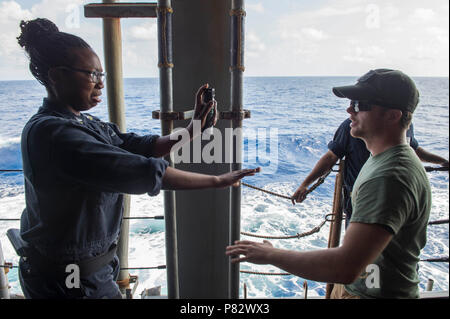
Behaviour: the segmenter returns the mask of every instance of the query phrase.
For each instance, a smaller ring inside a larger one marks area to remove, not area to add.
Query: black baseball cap
[[[413,113],[419,101],[419,93],[413,80],[401,71],[388,69],[378,69],[370,71],[358,79],[356,85],[337,87],[333,87],[333,93],[337,96],[343,98],[347,98],[351,100],[366,101],[372,102],[384,107],[396,109]]]

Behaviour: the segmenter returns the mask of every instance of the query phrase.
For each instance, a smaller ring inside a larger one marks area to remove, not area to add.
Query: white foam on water
[[[20,136],[14,137],[10,137],[0,136],[0,149],[12,144],[19,144],[21,140],[21,138]]]

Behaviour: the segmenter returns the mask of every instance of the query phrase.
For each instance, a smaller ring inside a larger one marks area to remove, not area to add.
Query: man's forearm
[[[330,151],[328,151],[317,163],[311,172],[305,179],[302,184],[302,185],[306,187],[322,176],[329,170],[330,170],[337,161],[338,159],[339,158]]]
[[[444,158],[435,154],[433,154],[425,150],[421,147],[419,147],[415,150],[417,155],[421,161],[430,163],[444,165],[447,163],[448,166],[448,160],[447,160]]]
[[[354,279],[354,272],[349,271],[349,265],[346,265],[345,260],[340,254],[339,248],[335,248],[303,252],[290,251],[275,248],[270,253],[270,263],[277,267],[302,278],[309,280],[317,281],[321,282],[338,283],[346,284],[351,283]]]

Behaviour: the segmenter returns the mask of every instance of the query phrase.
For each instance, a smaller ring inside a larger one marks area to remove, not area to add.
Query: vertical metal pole
[[[120,18],[103,18],[103,37],[105,61],[105,66],[107,74],[107,92],[109,117],[110,121],[118,125],[122,132],[126,132],[123,84],[122,61],[122,49]],[[129,223],[128,219],[123,219],[122,224],[117,253],[120,260],[120,268],[128,268],[128,251]],[[124,207],[123,216],[127,218],[130,214],[130,195],[124,195]],[[129,274],[127,270],[121,270],[119,274],[118,280],[125,280],[129,278]],[[104,3],[111,3],[116,2],[115,0],[103,0]],[[123,289],[120,290],[124,293]]]
[[[244,61],[244,19],[245,15],[244,6],[244,0],[232,0],[231,13],[231,65],[230,69],[231,75],[231,107],[232,111],[238,112],[242,111],[243,97],[243,83]],[[230,231],[230,244],[234,243],[235,240],[239,240],[240,236],[241,202],[241,187],[232,187],[231,194]],[[239,299],[239,279],[240,271],[239,264],[230,264],[229,273],[229,299]],[[237,134],[233,148],[234,160],[232,164],[232,171],[242,169],[242,157],[241,153],[242,143],[242,134]],[[232,129],[242,128],[242,118],[233,120]]]
[[[334,197],[333,206],[333,211],[334,217],[330,227],[329,237],[328,248],[338,247],[340,243],[340,237],[341,233],[343,205],[342,204],[342,193],[343,177],[345,166],[345,160],[341,160],[339,166],[339,171],[336,177]],[[328,283],[326,287],[326,299],[330,298],[331,294],[334,284]]]
[[[0,299],[10,299],[9,289],[8,278],[5,272],[6,268],[0,267]],[[0,243],[0,265],[4,265],[5,263],[4,257],[3,254],[1,242]]]
[[[172,9],[170,0],[158,0],[158,39],[159,63],[158,63],[160,79],[160,104],[161,112],[169,112],[173,111],[173,89],[172,70],[173,66],[172,59]],[[169,299],[179,298],[178,261],[176,218],[175,191],[164,191],[165,223],[166,257],[168,294]],[[173,129],[173,121],[161,120],[162,135],[167,135],[171,133]],[[169,162],[171,167],[175,166],[168,155],[165,159]]]
[[[202,84],[208,83],[215,88],[219,111],[229,111],[231,80],[229,69],[230,65],[230,15],[231,1],[217,0],[191,0],[187,1],[171,1],[174,9],[173,30],[173,58],[176,63],[173,71],[174,111],[186,111],[192,109],[195,93]],[[180,298],[193,298],[222,299],[229,298],[229,258],[223,253],[230,240],[229,221],[231,187],[223,189],[210,189],[183,191],[176,191],[178,263]],[[209,142],[199,136],[190,143],[189,162],[176,163],[176,167],[187,171],[213,175],[228,173],[231,168],[230,160],[206,163],[202,155],[204,148]],[[231,121],[219,121],[216,127],[224,135],[225,128],[231,128]],[[222,145],[222,153],[228,156],[232,149],[226,148],[230,143],[228,137]],[[184,126],[189,123],[184,121],[174,125]],[[218,134],[213,139],[220,139]],[[219,150],[215,147],[214,154]]]

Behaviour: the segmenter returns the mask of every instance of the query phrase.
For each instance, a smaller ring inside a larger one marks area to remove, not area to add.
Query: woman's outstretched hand
[[[218,181],[217,182],[217,187],[220,188],[231,186],[238,187],[240,184],[240,180],[245,177],[248,176],[253,176],[261,171],[260,167],[253,169],[245,169],[233,171],[228,173],[217,176]]]

